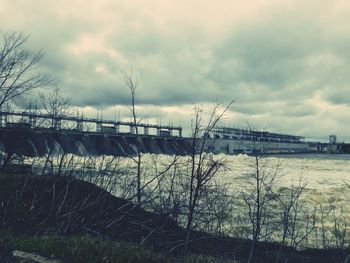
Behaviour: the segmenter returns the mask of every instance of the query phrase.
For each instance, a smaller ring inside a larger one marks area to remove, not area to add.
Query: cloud
[[[131,68],[141,77],[141,84],[137,91],[137,101],[144,111],[152,113],[152,119],[156,119],[155,114],[184,123],[189,120],[190,113],[177,115],[168,112],[180,108],[190,110],[193,103],[209,103],[218,96],[224,101],[236,100],[229,123],[240,125],[248,121],[260,128],[280,130],[286,129],[299,134],[312,134],[318,132],[324,136],[329,133],[349,134],[350,127],[337,116],[348,117],[345,112],[350,110],[350,36],[350,26],[347,21],[350,6],[345,0],[299,1],[258,0],[253,3],[238,0],[215,3],[209,0],[188,2],[183,0],[173,2],[157,0],[117,1],[65,1],[50,2],[39,0],[32,3],[20,0],[6,1],[0,0],[0,22],[3,30],[16,30],[31,34],[28,44],[33,50],[44,49],[46,54],[41,63],[42,68],[58,80],[74,105],[105,110],[111,116],[114,107],[122,107],[129,99],[129,92],[119,72]]]

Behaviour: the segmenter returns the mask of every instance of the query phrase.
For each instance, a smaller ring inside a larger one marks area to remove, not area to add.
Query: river
[[[312,246],[317,247],[335,246],[340,247],[350,243],[349,229],[350,221],[350,155],[305,154],[299,155],[265,156],[259,160],[259,167],[261,174],[274,174],[275,176],[272,186],[274,192],[285,194],[284,189],[291,189],[296,186],[301,185],[305,186],[301,198],[298,214],[300,228],[307,224],[312,224],[312,218],[307,223],[305,217],[315,215],[315,229],[308,239],[304,240],[300,247]],[[225,155],[221,154],[213,157],[224,160],[225,168],[215,176],[216,185],[226,187],[226,195],[234,198],[230,205],[225,212],[232,215],[225,224],[232,234],[249,238],[251,233],[248,209],[242,198],[242,193],[247,190],[247,185],[254,186],[253,176],[256,171],[255,157],[244,155]],[[129,158],[98,157],[86,163],[86,172],[99,170],[105,173],[108,169],[111,174],[116,174],[114,184],[108,184],[116,195],[123,197],[120,193],[127,190],[129,194],[136,189],[130,181],[135,179],[135,163]],[[142,160],[142,171],[146,174],[142,182],[147,184],[155,174],[171,163],[172,156],[144,154]],[[273,235],[273,240],[280,240],[281,214],[284,214],[276,200],[268,204],[268,215],[277,227]],[[152,191],[156,188],[161,186],[164,188],[152,194],[159,194],[156,199],[160,196],[167,197],[169,192],[168,179],[157,185],[157,180],[148,185],[148,191]],[[179,199],[183,204],[187,204],[186,186],[180,182],[178,189]],[[185,167],[181,167],[183,178],[189,177]],[[75,160],[78,165],[76,171],[80,171],[82,160]],[[106,181],[102,177],[97,182]],[[89,180],[94,181],[94,174]],[[169,177],[173,173],[169,169]],[[155,201],[160,205],[160,201]]]

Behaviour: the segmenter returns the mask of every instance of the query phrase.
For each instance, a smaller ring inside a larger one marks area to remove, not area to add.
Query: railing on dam
[[[138,134],[150,135],[152,133],[158,136],[174,137],[172,136],[182,137],[182,127],[170,125],[163,125],[140,123],[127,122],[123,121],[104,120],[96,118],[88,118],[80,116],[60,115],[48,114],[35,111],[25,111],[21,112],[17,111],[0,111],[0,127],[3,128],[7,127],[30,128],[40,128],[40,124],[48,120],[50,128],[57,130],[61,130],[63,126],[63,122],[71,122],[75,123],[75,127],[72,128],[83,132],[85,124],[95,124],[95,132],[108,133],[119,133],[122,127],[127,127],[128,129],[127,133],[135,134],[137,128]],[[10,123],[9,119],[16,119],[16,121]]]

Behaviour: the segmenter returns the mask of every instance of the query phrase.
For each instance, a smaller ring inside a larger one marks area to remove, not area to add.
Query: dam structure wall
[[[28,156],[44,156],[48,154],[102,155],[123,156],[135,156],[138,152],[154,154],[179,155],[188,155],[193,153],[193,138],[182,136],[182,128],[170,125],[161,125],[105,120],[94,118],[85,118],[81,116],[58,116],[34,112],[8,112],[0,111],[0,151],[9,155]],[[195,141],[200,144],[204,138],[204,151],[216,154],[290,154],[313,153],[350,153],[350,144],[336,143],[336,135],[330,135],[330,143],[312,142],[307,142],[304,137],[249,129],[240,129],[229,127],[215,127],[206,137]]]
[[[234,154],[243,153],[248,154],[259,153],[263,154],[286,153],[305,153],[309,151],[309,143],[305,142],[305,138],[301,136],[273,133],[265,131],[258,131],[250,129],[241,129],[229,127],[215,127],[208,135],[206,141],[206,149],[211,152],[218,153]]]
[[[208,138],[206,141],[206,150],[218,154],[218,153],[231,154],[284,154],[288,154],[309,153],[309,144],[305,142],[303,143],[279,142],[256,141],[237,139],[220,139]]]
[[[178,127],[171,125],[161,125],[110,120],[103,120],[100,118],[85,118],[82,116],[74,116],[54,115],[37,112],[29,112],[0,111],[0,151],[5,152],[11,155],[15,154],[19,156],[44,156],[48,154],[104,155],[121,156],[132,156],[137,155],[138,151],[142,153],[178,155],[187,155],[190,151],[190,139],[182,137],[182,127]]]
[[[137,148],[142,153],[158,154],[177,155],[187,155],[190,151],[190,146],[189,139],[178,137],[169,137],[153,135],[118,134],[90,132],[68,131],[59,131],[48,129],[24,129],[0,128],[0,151],[21,156],[27,156],[31,157],[42,156],[49,154],[56,155],[61,154],[90,155],[134,156],[137,154]]]
[[[247,129],[241,129],[230,127],[215,127],[207,136],[205,143],[205,150],[213,153],[236,154],[302,154],[306,153],[317,154],[350,154],[350,144],[342,142],[337,144],[335,135],[330,135],[330,141],[327,143],[307,141],[305,137],[292,135]]]

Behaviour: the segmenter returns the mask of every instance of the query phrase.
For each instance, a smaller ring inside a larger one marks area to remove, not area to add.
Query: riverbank
[[[183,241],[185,237],[185,230],[173,222],[166,215],[158,215],[144,210],[125,200],[118,198],[90,183],[67,177],[35,176],[28,175],[0,174],[0,181],[0,232],[1,243],[10,245],[14,249],[37,253],[47,256],[53,256],[65,262],[123,262],[123,257],[132,258],[131,262],[246,262],[250,247],[250,240],[211,235],[201,232],[193,232],[189,250],[191,255],[187,259],[183,259]],[[275,262],[278,254],[282,263],[287,258],[289,262],[343,262],[350,251],[331,249],[325,250],[317,249],[298,251],[276,243],[260,242],[256,245],[254,262]]]

